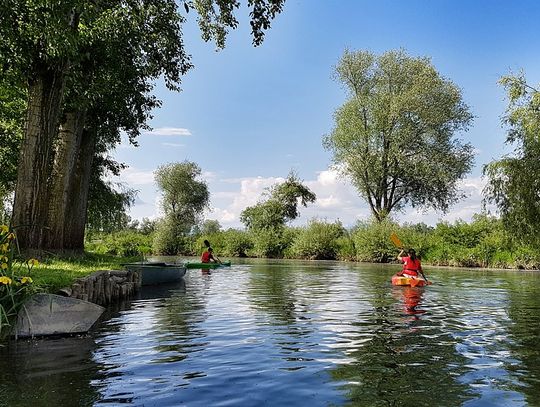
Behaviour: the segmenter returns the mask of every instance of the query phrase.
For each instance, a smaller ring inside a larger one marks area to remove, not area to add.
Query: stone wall
[[[59,294],[66,296],[83,300],[102,305],[110,304],[120,300],[128,298],[138,291],[141,285],[141,273],[137,271],[113,270],[104,270],[95,272],[88,276],[78,279],[69,287],[62,289]]]

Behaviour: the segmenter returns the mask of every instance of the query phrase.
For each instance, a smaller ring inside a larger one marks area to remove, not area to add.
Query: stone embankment
[[[104,306],[130,297],[140,289],[141,285],[141,272],[134,270],[102,270],[94,273],[83,278],[77,279],[71,286],[62,289],[59,294],[65,296],[83,300]]]

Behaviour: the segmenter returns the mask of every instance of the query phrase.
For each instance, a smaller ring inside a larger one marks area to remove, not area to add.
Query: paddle
[[[403,244],[395,232],[392,232],[390,236],[391,241],[393,242],[396,247],[402,250],[404,250]],[[432,283],[428,281],[420,267],[418,271],[428,285]],[[411,283],[412,288],[420,283],[417,282],[421,280],[412,280]]]

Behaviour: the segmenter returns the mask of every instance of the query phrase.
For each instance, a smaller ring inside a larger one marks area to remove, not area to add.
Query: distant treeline
[[[204,239],[210,240],[216,254],[221,257],[246,257],[352,261],[386,263],[395,261],[398,250],[389,238],[392,233],[396,233],[405,246],[415,248],[425,264],[464,267],[540,269],[540,251],[525,243],[516,241],[499,219],[483,215],[475,215],[471,222],[459,221],[453,223],[441,222],[434,227],[423,224],[410,224],[400,225],[391,221],[372,221],[360,222],[351,229],[344,228],[340,222],[329,222],[321,220],[312,220],[304,227],[285,227],[279,230],[242,231],[238,229],[199,231],[185,237],[174,246],[180,249],[174,254],[159,249],[160,240],[153,228],[133,228],[109,234],[95,234],[87,239],[86,249],[93,252],[127,256],[164,254],[183,256],[199,256],[204,249]]]

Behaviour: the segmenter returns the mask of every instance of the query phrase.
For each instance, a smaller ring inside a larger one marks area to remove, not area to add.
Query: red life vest
[[[418,272],[421,268],[421,264],[419,259],[417,258],[414,260],[407,256],[403,257],[402,256],[403,266],[403,273],[408,274],[414,276],[418,276]]]
[[[201,262],[204,263],[209,263],[210,261],[211,255],[212,254],[208,251],[203,252],[203,253],[201,257]]]

